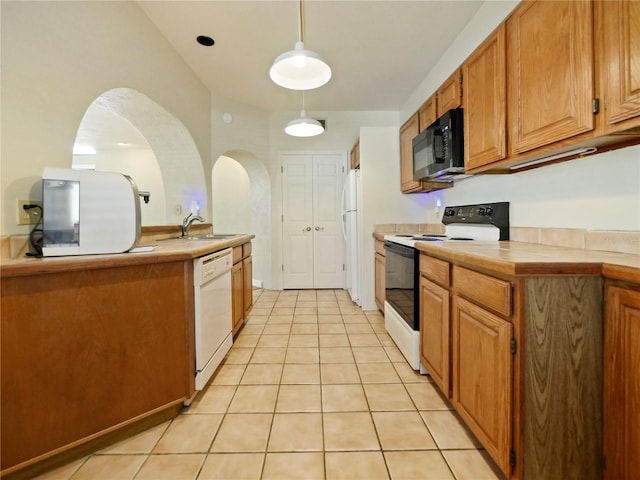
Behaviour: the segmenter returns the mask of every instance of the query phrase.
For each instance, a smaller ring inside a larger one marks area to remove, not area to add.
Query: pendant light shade
[[[301,137],[309,137],[318,135],[324,133],[324,128],[320,122],[312,118],[307,117],[305,109],[301,110],[300,118],[290,121],[285,128],[285,133],[292,136]]]
[[[302,0],[300,0],[299,15],[299,40],[295,45],[294,50],[288,51],[278,56],[271,67],[269,74],[273,82],[282,87],[295,90],[308,90],[317,88],[325,84],[330,80],[332,73],[330,68],[320,55],[312,51],[305,49],[304,42],[303,13]]]

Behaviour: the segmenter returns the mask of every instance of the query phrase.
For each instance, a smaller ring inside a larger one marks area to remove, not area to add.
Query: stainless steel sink
[[[176,239],[199,240],[220,240],[233,238],[238,236],[242,234],[204,234],[200,235],[191,235],[183,237],[176,237]]]

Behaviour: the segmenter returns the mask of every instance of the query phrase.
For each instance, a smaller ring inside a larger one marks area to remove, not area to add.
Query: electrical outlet
[[[174,204],[174,214],[177,215],[182,215],[182,206],[180,204],[176,204],[175,206]]]
[[[32,225],[37,224],[41,217],[42,210],[38,208],[34,208],[26,210],[22,207],[25,205],[34,204],[42,207],[42,201],[22,200],[18,200],[17,202],[18,208],[17,206],[18,225]]]

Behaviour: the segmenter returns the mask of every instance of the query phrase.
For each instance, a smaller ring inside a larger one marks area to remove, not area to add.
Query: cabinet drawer
[[[448,288],[450,283],[449,268],[449,263],[426,255],[420,255],[420,273],[441,286]]]
[[[252,251],[252,246],[251,242],[248,242],[242,245],[242,258],[246,258],[250,256]]]
[[[379,254],[383,256],[387,256],[386,255],[384,248],[384,242],[376,240],[375,243],[375,253]]]
[[[505,316],[510,316],[512,311],[511,284],[502,280],[497,279],[462,267],[453,266],[453,286],[457,293],[485,307]]]
[[[243,259],[243,246],[241,245],[242,246],[237,246],[233,247],[233,264],[235,264]]]

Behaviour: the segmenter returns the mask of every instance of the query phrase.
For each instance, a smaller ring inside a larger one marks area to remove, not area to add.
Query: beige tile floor
[[[42,480],[148,480],[320,479],[324,480],[389,479],[485,480],[502,478],[439,394],[428,376],[419,375],[410,368],[384,329],[384,318],[379,312],[364,312],[353,304],[344,290],[267,291],[257,290],[251,315],[213,380],[177,418],[38,478]]]

